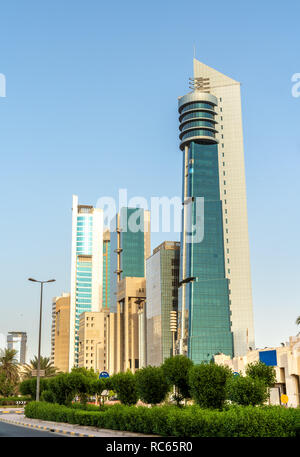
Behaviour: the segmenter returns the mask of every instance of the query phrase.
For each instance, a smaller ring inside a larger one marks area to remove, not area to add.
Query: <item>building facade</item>
[[[11,350],[16,350],[17,352],[15,357],[19,364],[24,364],[26,363],[27,341],[27,333],[25,332],[17,332],[11,331],[13,332],[8,332],[7,339],[7,348]]]
[[[110,303],[110,233],[108,229],[107,228],[104,232],[103,237],[103,293],[102,308],[109,309]]]
[[[247,364],[259,361],[275,368],[276,378],[276,382],[275,387],[271,389],[270,399],[272,404],[281,404],[280,398],[282,394],[288,395],[288,402],[287,406],[292,407],[300,407],[300,334],[294,337],[290,337],[288,342],[281,346],[276,348],[253,349],[247,352],[245,356],[236,356],[233,359],[223,354],[215,355],[214,359],[217,364],[227,366],[234,371],[245,375]]]
[[[239,83],[194,59],[194,78],[192,84],[193,91],[179,99],[180,148],[183,152],[183,213],[181,247],[181,262],[178,324],[179,352],[187,355],[197,363],[212,360],[215,353],[222,352],[230,356],[245,354],[249,347],[254,347],[254,335],[246,199],[240,89]],[[203,232],[201,238],[191,235],[200,225]]]
[[[146,288],[147,292],[146,309],[147,345],[147,364],[153,366],[159,366],[163,363],[165,359],[173,355],[174,351],[174,347],[173,335],[170,328],[170,321],[171,311],[178,312],[178,294],[179,272],[180,248],[180,242],[166,241],[154,249],[152,256],[147,259],[146,264]]]
[[[111,374],[130,369],[133,373],[139,368],[146,365],[145,354],[145,327],[140,315],[144,309],[146,297],[146,283],[145,278],[127,277],[118,282],[117,289],[117,313],[110,313],[110,332],[109,336],[110,342],[109,365],[109,373]]]
[[[69,355],[70,333],[70,294],[64,292],[62,295],[53,299],[52,306],[53,311],[52,330],[52,343],[51,358],[55,367],[60,371],[64,372],[68,372],[69,368]]]
[[[107,344],[107,338],[108,310],[104,308],[99,312],[85,312],[80,315],[79,326],[79,351],[78,366],[93,370],[98,373],[107,370],[108,363]]]
[[[78,205],[78,198],[75,194],[73,197],[72,216],[72,246],[71,269],[71,293],[70,320],[69,371],[74,366],[78,366],[79,334],[79,321],[81,313],[86,312],[97,312],[102,309],[103,295],[103,210],[89,205]]]
[[[112,223],[110,234],[110,299],[109,352],[109,372],[113,373],[124,370],[124,367],[130,367],[133,371],[139,363],[139,357],[135,351],[133,357],[130,350],[131,357],[129,357],[125,349],[126,342],[125,342],[128,329],[126,322],[121,323],[123,318],[127,312],[122,305],[130,299],[137,298],[135,295],[131,295],[133,289],[136,290],[136,284],[142,281],[144,285],[139,287],[145,289],[145,263],[146,259],[150,254],[150,212],[139,208],[121,208],[120,212],[116,215]],[[135,311],[135,305],[132,305],[132,310],[128,313],[136,316],[128,321],[134,322],[135,328],[135,335],[138,336],[138,317]],[[132,278],[131,283],[125,280]],[[134,341],[131,345],[136,348]],[[131,293],[128,292],[130,286]],[[138,348],[133,350],[138,352]]]

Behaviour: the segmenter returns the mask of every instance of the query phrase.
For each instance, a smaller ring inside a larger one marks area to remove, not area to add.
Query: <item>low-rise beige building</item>
[[[300,407],[300,333],[297,336],[288,338],[290,340],[280,347],[274,348],[255,349],[247,352],[246,356],[237,356],[232,359],[228,356],[223,354],[215,355],[214,359],[217,364],[229,366],[233,371],[242,373],[244,375],[248,364],[261,360],[263,361],[267,355],[267,353],[271,354],[276,362],[274,366],[276,373],[276,382],[275,387],[271,389],[270,396],[270,400],[271,404],[280,404],[280,398],[282,394],[286,394],[288,397],[288,406],[293,407]]]
[[[52,335],[52,350],[51,359],[55,367],[60,371],[64,372],[68,372],[69,368],[69,350],[70,328],[70,294],[64,292],[62,295],[53,299],[53,312]]]
[[[108,365],[107,342],[108,310],[104,309],[98,312],[85,312],[80,315],[79,326],[79,351],[78,366],[88,369],[92,369],[96,372],[106,371]]]

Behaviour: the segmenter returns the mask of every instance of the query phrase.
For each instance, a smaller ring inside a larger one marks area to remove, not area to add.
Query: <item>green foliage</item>
[[[71,373],[74,374],[78,373],[83,375],[86,377],[87,377],[92,380],[97,380],[98,378],[98,376],[96,372],[91,368],[89,370],[83,367],[74,367],[71,369]]]
[[[3,397],[8,397],[17,393],[17,388],[19,380],[19,369],[16,358],[17,351],[13,349],[5,349],[0,351],[0,395],[5,396]]]
[[[56,402],[56,398],[54,394],[51,390],[44,390],[41,395],[41,401],[47,402],[50,403],[54,403]]]
[[[9,405],[20,406],[18,405],[23,406],[24,402],[29,403],[27,402],[31,401],[31,397],[24,396],[20,397],[16,396],[9,396],[11,397],[0,398],[0,405],[2,406]]]
[[[42,357],[41,355],[40,360],[40,369],[45,371],[45,376],[48,377],[55,376],[58,372],[56,367],[54,366],[49,357]],[[35,355],[34,359],[30,360],[30,364],[26,364],[24,373],[23,375],[25,379],[31,378],[32,376],[32,370],[37,370],[38,368],[38,357],[36,356]]]
[[[214,408],[221,409],[226,398],[226,382],[228,378],[232,376],[232,372],[228,367],[220,366],[212,362],[207,364],[203,363],[192,367],[189,372],[189,382],[193,399],[203,408]]]
[[[276,382],[276,375],[275,368],[271,366],[268,366],[264,363],[260,361],[256,361],[258,362],[250,363],[248,364],[246,370],[246,375],[254,379],[257,378],[263,381],[267,385],[265,386],[272,387]]]
[[[237,403],[237,404],[246,406],[251,405],[253,406],[258,405],[263,405],[267,401],[268,397],[268,389],[264,381],[258,378],[252,378],[249,376],[244,377],[240,376],[232,377],[227,380],[226,388],[227,392],[227,398],[233,402]]]
[[[70,404],[73,399],[75,395],[74,391],[74,387],[71,383],[69,379],[69,373],[62,373],[50,379],[48,385],[50,389],[54,395],[56,403],[63,405]]]
[[[161,403],[165,398],[167,394],[170,390],[171,386],[167,381],[163,371],[161,367],[148,366],[137,371],[135,375],[136,381],[137,390],[139,397],[144,403],[155,404]]]
[[[76,408],[41,402],[31,402],[25,406],[25,416],[44,420],[91,426],[116,430],[121,430],[149,434],[157,434],[163,436],[186,437],[294,437],[299,436],[300,410],[295,408],[284,408],[275,406],[261,407],[252,407],[232,406],[222,411],[207,409],[202,409],[198,406],[191,406],[183,408],[172,406],[152,407],[152,408],[121,405],[116,405],[109,407],[102,411],[85,410]]]
[[[16,381],[10,379],[2,372],[0,372],[0,395],[7,397],[11,396],[15,394],[17,389],[17,385]]]
[[[34,400],[36,399],[36,387],[37,379],[35,378],[31,378],[25,380],[20,383],[19,388],[21,394],[24,395],[30,395],[33,401]],[[47,378],[40,378],[40,393],[41,395],[43,391],[48,389],[48,382],[49,382]]]
[[[188,381],[188,376],[189,370],[193,367],[193,363],[190,359],[185,356],[181,355],[176,355],[165,360],[162,366],[161,366],[165,376],[168,383],[176,387],[178,399],[185,398],[191,398],[190,387]]]
[[[114,375],[110,378],[110,382],[105,384],[111,386],[115,392],[116,391],[118,398],[122,404],[127,405],[132,405],[136,404],[139,398],[137,392],[136,379],[135,375],[129,370],[125,373],[122,372]]]
[[[101,393],[105,390],[109,390],[106,388],[106,384],[104,379],[94,379],[90,381],[89,391],[91,395],[98,394],[96,395],[101,395]]]

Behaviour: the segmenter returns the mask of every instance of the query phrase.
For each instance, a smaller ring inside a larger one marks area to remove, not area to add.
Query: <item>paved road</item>
[[[46,437],[63,436],[57,434],[45,431],[42,431],[25,427],[13,425],[2,421],[0,421],[0,437]]]

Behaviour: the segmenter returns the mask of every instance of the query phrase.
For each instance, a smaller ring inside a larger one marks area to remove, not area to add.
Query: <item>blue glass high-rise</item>
[[[208,362],[213,359],[214,354],[221,353],[233,356],[233,340],[230,321],[230,299],[228,283],[225,274],[223,231],[222,202],[220,198],[219,180],[217,127],[215,119],[217,102],[217,98],[209,93],[196,90],[179,99],[180,138],[181,142],[180,147],[183,152],[183,215],[181,245],[181,259],[178,320],[179,328],[179,351],[192,359],[195,363]],[[200,241],[191,235],[190,231],[192,226],[196,227],[199,221],[197,198],[202,198],[204,203],[204,209],[202,217],[203,231],[203,239]]]

